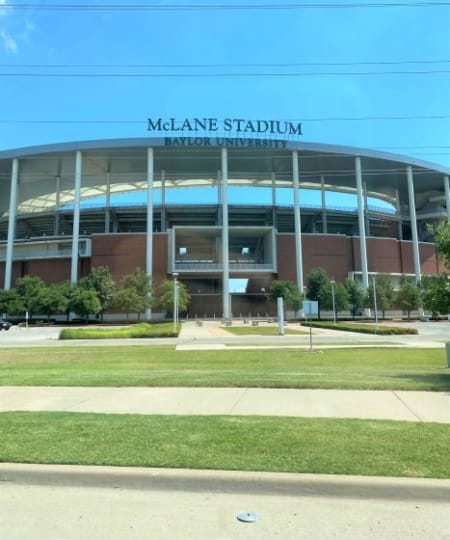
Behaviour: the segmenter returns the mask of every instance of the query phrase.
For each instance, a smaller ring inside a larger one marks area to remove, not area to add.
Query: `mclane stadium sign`
[[[229,133],[239,136],[244,135],[289,136],[302,136],[302,124],[299,122],[295,122],[280,120],[251,120],[240,118],[227,118],[220,120],[217,118],[197,118],[186,118],[179,120],[175,118],[148,118],[148,131],[162,133],[178,133],[181,135],[187,135],[200,132],[217,133]]]

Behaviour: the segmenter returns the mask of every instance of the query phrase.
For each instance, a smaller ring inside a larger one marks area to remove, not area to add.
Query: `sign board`
[[[304,300],[303,303],[303,307],[304,313],[306,318],[310,318],[313,316],[318,316],[318,301]]]
[[[222,120],[214,117],[206,118],[187,118],[177,119],[173,117],[165,118],[148,118],[147,131],[160,133],[167,132],[176,132],[181,134],[200,132],[219,133],[217,132],[232,133],[239,135],[263,135],[271,137],[276,136],[302,136],[302,123],[285,120],[259,119],[255,120],[251,120],[243,118],[226,118]]]

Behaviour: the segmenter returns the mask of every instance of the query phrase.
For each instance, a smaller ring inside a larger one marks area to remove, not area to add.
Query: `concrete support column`
[[[222,261],[223,269],[222,274],[223,288],[222,292],[223,296],[223,319],[231,319],[231,314],[229,292],[229,237],[228,214],[228,173],[227,148],[221,148],[221,170],[222,184],[221,195],[222,217]]]
[[[328,234],[327,225],[327,219],[326,202],[326,198],[325,181],[324,176],[321,176],[321,205],[322,209],[321,213],[322,223],[322,233],[324,234]]]
[[[109,233],[111,229],[111,173],[108,171],[106,174],[106,182],[105,205],[105,233]]]
[[[292,154],[293,180],[294,202],[294,212],[295,234],[295,246],[296,268],[296,284],[299,290],[303,293],[304,284],[303,279],[302,245],[301,227],[300,204],[299,170],[298,155],[298,151],[293,151]]]
[[[216,221],[218,226],[222,226],[222,193],[223,189],[222,184],[222,174],[220,170],[218,170],[217,173],[217,216]]]
[[[368,202],[367,185],[365,181],[363,184],[364,204],[365,229],[366,235],[366,236],[370,236],[370,226],[369,219]]]
[[[11,289],[13,258],[14,245],[16,220],[17,206],[18,177],[19,175],[19,162],[16,157],[12,162],[10,197],[9,206],[8,229],[5,272],[4,290],[8,290]]]
[[[75,157],[75,170],[74,193],[73,227],[72,236],[72,247],[71,270],[71,284],[74,285],[77,283],[78,277],[79,243],[80,213],[81,183],[82,165],[82,155],[80,151],[77,151]]]
[[[413,255],[414,265],[415,279],[417,283],[421,280],[421,276],[420,259],[417,226],[414,191],[413,176],[412,167],[407,165],[407,172],[408,194],[409,198],[410,218],[412,236],[413,244]]]
[[[395,202],[398,218],[399,218],[398,223],[398,234],[399,240],[403,240],[403,234],[402,217],[401,212],[400,195],[398,187],[395,191],[395,196],[396,202]]]
[[[271,196],[272,202],[272,221],[273,227],[277,228],[277,216],[276,203],[277,205],[276,196],[276,178],[275,173],[272,172],[272,181],[271,188],[272,198]]]
[[[447,218],[450,223],[450,196],[449,177],[445,175],[444,179],[444,183],[445,197],[447,214]]]
[[[146,246],[146,273],[149,278],[152,278],[153,254],[153,193],[154,171],[154,159],[153,148],[147,148],[147,223]],[[146,316],[147,320],[151,320],[152,311],[149,306],[146,310]]]
[[[161,232],[166,232],[166,187],[165,172],[163,169],[161,172]]]
[[[364,199],[362,185],[362,180],[361,159],[358,155],[355,159],[355,169],[357,189],[358,218],[359,226],[360,250],[362,278],[362,286],[366,291],[369,285],[368,272],[366,238],[365,226],[364,207]]]
[[[60,204],[60,176],[56,176],[55,195],[55,208],[54,231],[54,236],[59,236],[60,232],[60,216],[59,212]]]

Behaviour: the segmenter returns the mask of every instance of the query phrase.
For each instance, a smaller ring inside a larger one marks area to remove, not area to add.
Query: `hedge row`
[[[120,328],[66,328],[61,331],[59,339],[63,340],[76,339],[116,339],[139,338],[177,337],[179,331],[174,331],[173,327],[173,323],[160,323],[154,324],[144,323],[140,323],[128,327]]]
[[[403,335],[418,334],[417,329],[405,327],[387,326],[379,326],[377,328],[374,324],[346,323],[339,322],[335,323],[322,321],[320,322],[302,322],[302,326],[310,326],[316,328],[323,328],[344,331],[364,333],[368,334],[387,335]]]

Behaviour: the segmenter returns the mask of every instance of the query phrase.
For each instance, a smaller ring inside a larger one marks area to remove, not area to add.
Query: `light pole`
[[[177,278],[179,274],[175,272],[171,275],[173,275],[173,324],[174,333],[177,329],[178,319],[178,283]]]
[[[335,295],[335,281],[333,280],[330,281],[332,292],[332,298],[333,316],[333,323],[336,324],[336,314]]]
[[[306,301],[308,307],[309,323],[309,344],[310,348],[309,351],[312,352],[312,323],[311,325],[312,319],[312,306],[311,301],[307,300],[307,287],[304,287],[304,297]],[[306,313],[304,310],[304,316],[306,320]]]
[[[374,302],[375,322],[375,333],[377,333],[378,327],[378,322],[377,303],[376,284],[376,279],[374,275],[373,277],[373,290]]]

